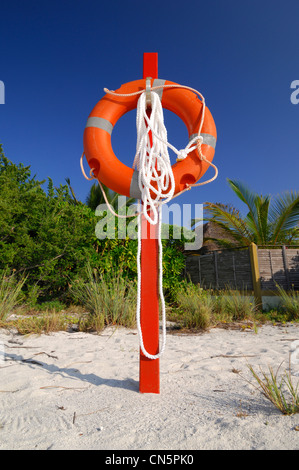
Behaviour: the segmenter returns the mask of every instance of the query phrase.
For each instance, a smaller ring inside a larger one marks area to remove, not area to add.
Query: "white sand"
[[[244,331],[213,329],[206,333],[192,336],[168,334],[166,350],[160,361],[161,394],[139,394],[139,346],[136,331],[121,329],[114,330],[108,329],[100,335],[61,332],[48,335],[23,337],[0,329],[0,345],[5,356],[0,363],[0,449],[33,449],[176,450],[299,449],[299,415],[284,416],[234,370],[239,370],[243,376],[252,379],[246,362],[267,371],[270,364],[276,369],[283,360],[282,371],[288,368],[290,346],[294,340],[299,340],[299,325],[263,326],[256,333],[251,330]],[[295,383],[299,377],[294,376]]]

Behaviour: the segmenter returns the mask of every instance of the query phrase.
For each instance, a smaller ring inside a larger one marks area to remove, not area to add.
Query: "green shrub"
[[[100,274],[88,264],[86,268],[87,277],[87,281],[77,281],[72,284],[70,288],[72,295],[77,302],[85,307],[90,316],[87,320],[87,325],[98,330],[103,329],[105,325],[119,325],[129,327],[135,327],[136,301],[136,287],[133,282],[122,277],[121,272],[105,274]]]
[[[278,289],[281,302],[281,305],[280,309],[286,316],[287,314],[287,320],[289,321],[296,320],[294,321],[299,320],[299,292],[294,290],[292,291],[286,292],[281,286],[277,285],[277,289]]]
[[[228,289],[221,291],[215,291],[211,289],[205,290],[197,284],[183,280],[176,288],[173,292],[174,309],[171,319],[177,321],[183,326],[187,328],[200,328],[204,329],[217,324],[219,322],[227,322],[247,320],[251,320],[255,318],[256,310],[254,303],[250,297],[241,292]]]
[[[40,304],[35,304],[35,309],[41,311],[41,312],[48,311],[60,312],[60,311],[65,309],[66,307],[66,305],[60,301],[58,300],[53,300],[51,301],[46,301]]]
[[[37,283],[32,285],[28,285],[26,286],[27,288],[25,294],[26,302],[26,306],[30,308],[35,308],[38,302],[38,299],[41,293],[41,290]]]
[[[213,309],[214,305],[212,297],[198,285],[184,281],[177,289],[175,296],[175,300],[177,308],[177,313],[174,319],[178,321],[182,327],[193,329],[194,328],[206,329],[211,325],[213,318]]]
[[[228,321],[240,321],[248,319],[253,319],[255,315],[256,311],[255,305],[251,298],[243,293],[239,291],[227,289],[218,293],[218,294],[215,300],[217,307],[216,307],[221,319]]]

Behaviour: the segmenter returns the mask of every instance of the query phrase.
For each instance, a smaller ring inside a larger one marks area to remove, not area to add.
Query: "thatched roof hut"
[[[235,239],[226,232],[220,227],[216,224],[212,222],[208,222],[203,225],[203,243],[202,247],[198,250],[190,252],[190,254],[200,254],[202,255],[213,251],[222,249],[224,247],[219,243],[217,243],[217,240],[225,240],[230,241],[232,244],[237,246],[238,244]],[[184,253],[188,254],[187,252]]]

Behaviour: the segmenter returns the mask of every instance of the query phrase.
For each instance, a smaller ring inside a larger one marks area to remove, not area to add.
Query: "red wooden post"
[[[157,235],[158,227],[150,224],[144,216],[142,216],[141,231],[141,292],[140,315],[140,323],[142,331],[145,350],[150,354],[155,355],[159,353],[159,289],[158,285],[159,273],[159,266],[158,261],[159,249]],[[139,391],[142,393],[160,393],[159,359],[150,359],[146,357],[140,349],[140,372]],[[144,53],[143,60],[143,78],[151,77],[153,79],[158,78],[158,53]]]

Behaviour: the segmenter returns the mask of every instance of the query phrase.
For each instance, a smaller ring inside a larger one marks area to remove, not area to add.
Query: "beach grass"
[[[280,310],[286,315],[287,315],[289,321],[296,320],[294,321],[299,320],[299,291],[291,290],[292,291],[287,291],[283,289],[280,285],[277,285],[277,290],[278,288],[279,295],[281,302]]]
[[[0,276],[0,321],[5,321],[7,318],[21,301],[22,297],[22,288],[25,281],[25,277],[22,277],[19,281],[14,274],[9,274],[7,270],[4,270]]]
[[[93,270],[87,264],[84,279],[80,279],[71,283],[69,297],[73,303],[72,308],[76,315],[66,314],[70,306],[60,299],[51,299],[38,304],[37,299],[38,290],[35,285],[29,300],[25,299],[22,290],[24,279],[18,280],[4,272],[0,278],[0,325],[5,327],[8,319],[11,326],[10,315],[16,312],[19,318],[13,320],[15,327],[20,331],[42,331],[46,332],[66,329],[75,323],[77,331],[102,331],[104,327],[110,325],[136,328],[136,317],[137,289],[136,282],[128,279],[118,271],[103,274]],[[262,324],[270,321],[274,323],[285,323],[291,321],[299,321],[299,293],[295,291],[287,292],[278,286],[281,303],[279,308],[265,313],[256,308],[252,298],[248,293],[229,289],[204,289],[199,285],[183,279],[172,291],[166,301],[167,313],[167,320],[177,323],[177,329],[204,330],[217,326],[241,325],[254,325],[256,333],[258,324]]]
[[[201,288],[199,284],[195,284],[185,281],[176,289],[172,310],[171,319],[178,322],[184,328],[196,328],[205,329],[223,323],[243,321],[254,321],[257,317],[258,312],[251,297],[241,292],[229,289],[215,290]]]
[[[215,299],[215,309],[218,314],[219,321],[224,320],[233,321],[254,320],[257,314],[257,310],[253,301],[247,294],[240,291],[229,289],[225,289],[218,292]]]
[[[299,412],[299,392],[298,388],[299,384],[294,385],[290,371],[285,371],[279,378],[278,376],[279,366],[276,372],[274,372],[273,368],[269,366],[268,374],[261,369],[258,374],[250,364],[249,369],[257,384],[257,389],[280,411],[285,415],[292,415]]]
[[[111,273],[104,275],[92,270],[88,265],[86,271],[87,277],[87,281],[78,281],[71,286],[71,292],[74,297],[87,311],[89,315],[81,323],[81,328],[92,329],[100,332],[106,325],[117,325],[131,328],[135,326],[136,304],[137,295],[134,283],[121,276],[121,273]]]
[[[48,311],[38,315],[21,315],[11,321],[6,323],[6,326],[13,327],[17,330],[19,334],[25,335],[34,334],[48,334],[52,332],[63,331],[67,331],[69,323],[65,317],[58,312],[54,311]]]
[[[173,309],[171,319],[176,321],[184,328],[197,328],[204,329],[208,328],[211,324],[213,312],[213,302],[211,296],[205,294],[203,289],[199,286],[191,283],[183,282],[178,288],[175,293],[175,308]]]

